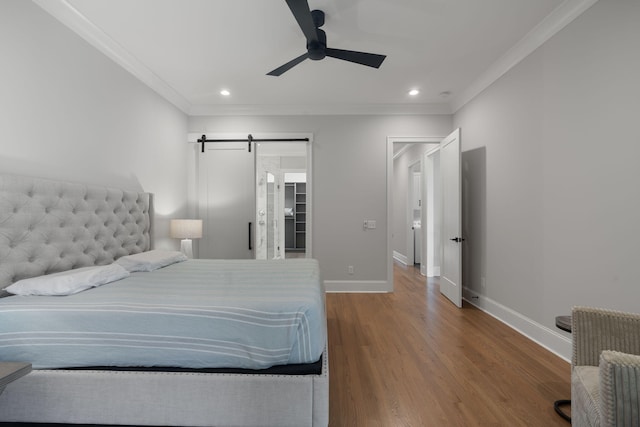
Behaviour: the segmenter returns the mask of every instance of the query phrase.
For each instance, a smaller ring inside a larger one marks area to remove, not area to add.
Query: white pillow
[[[129,272],[121,266],[116,264],[111,264],[104,266],[85,267],[67,271],[24,279],[14,283],[4,289],[8,292],[17,295],[71,295],[87,289],[115,281],[129,276]]]
[[[151,271],[179,262],[185,261],[188,259],[186,255],[178,251],[155,250],[145,252],[121,257],[115,262],[130,272],[145,271]]]

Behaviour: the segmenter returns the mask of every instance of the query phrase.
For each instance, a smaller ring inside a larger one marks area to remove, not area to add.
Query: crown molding
[[[36,4],[80,36],[90,44],[140,80],[146,85],[187,114],[190,108],[190,103],[174,89],[149,69],[130,53],[105,33],[65,0],[31,0]]]
[[[243,105],[237,104],[215,105],[193,105],[188,113],[193,116],[213,115],[220,116],[253,116],[312,115],[450,115],[452,112],[448,104],[432,103],[434,104],[325,104],[291,105],[276,104],[262,105]]]
[[[211,105],[193,105],[162,79],[150,70],[135,57],[95,25],[65,0],[31,0],[36,4],[61,22],[93,46],[132,74],[186,114],[195,116],[208,115],[233,116],[242,115],[411,115],[453,114],[474,98],[513,67],[599,0],[566,0],[501,57],[458,96],[445,103],[417,104],[336,104],[314,105],[243,105],[233,104]]]
[[[503,55],[458,96],[451,100],[452,113],[456,112],[525,58],[594,4],[599,0],[566,0],[538,24],[517,43]]]

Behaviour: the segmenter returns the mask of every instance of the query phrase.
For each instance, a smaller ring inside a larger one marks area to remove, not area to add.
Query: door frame
[[[302,139],[307,138],[306,147],[306,164],[307,182],[306,186],[307,190],[306,200],[307,210],[305,229],[306,258],[312,258],[313,200],[313,172],[312,167],[313,137],[313,133],[291,132],[232,132],[227,133],[215,132],[205,132],[189,132],[187,135],[187,142],[193,144],[190,157],[188,161],[190,166],[188,169],[189,173],[187,181],[187,207],[188,213],[191,217],[196,218],[199,211],[199,203],[198,199],[199,191],[199,168],[198,155],[200,155],[200,145],[198,141],[204,133],[207,139],[246,139],[250,133],[254,139]],[[204,229],[204,233],[203,238],[207,235]],[[253,236],[255,240],[255,232]]]
[[[415,252],[414,235],[415,231],[413,225],[413,207],[412,202],[416,192],[415,183],[415,174],[420,174],[420,200],[424,200],[424,187],[422,184],[422,175],[423,162],[422,158],[408,165],[408,183],[407,188],[408,192],[406,212],[406,222],[405,227],[407,244],[406,247],[407,265],[415,265]],[[421,208],[421,221],[425,219],[422,213],[422,206]],[[415,171],[416,167],[419,167],[420,172]],[[423,239],[420,240],[422,246]]]
[[[437,145],[423,153],[423,164],[424,168],[423,177],[424,193],[423,210],[423,233],[426,241],[424,246],[426,254],[421,265],[421,273],[427,277],[433,277],[440,276],[440,262],[442,255],[442,238],[441,234],[442,222],[442,204],[439,197],[441,192],[439,162],[440,145]],[[436,173],[436,162],[438,166]]]
[[[386,187],[387,215],[387,282],[384,291],[389,292],[393,292],[394,288],[393,273],[393,247],[392,240],[393,222],[392,224],[393,212],[393,147],[394,143],[410,143],[433,144],[439,144],[447,136],[413,136],[409,137],[387,136],[387,165],[386,169],[387,179]],[[422,239],[423,247],[425,244],[424,238]]]

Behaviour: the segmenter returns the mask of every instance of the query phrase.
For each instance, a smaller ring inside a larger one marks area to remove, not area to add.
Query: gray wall
[[[387,244],[386,153],[388,136],[436,136],[447,135],[451,130],[451,116],[326,116],[189,117],[189,132],[252,133],[313,132],[313,256],[320,261],[323,277],[331,286],[346,290],[356,290],[387,281]],[[363,231],[363,222],[366,218],[378,221],[376,230]],[[354,265],[354,275],[348,275],[347,265]]]
[[[467,287],[482,296],[480,303],[500,316],[511,310],[514,318],[523,316],[554,332],[554,316],[569,313],[573,305],[587,305],[638,312],[640,297],[640,191],[638,187],[640,180],[640,132],[638,126],[640,114],[640,3],[636,0],[601,0],[454,115],[455,126],[462,129],[465,247],[464,281]]]
[[[21,0],[1,0],[0,5],[0,94],[0,172],[12,173],[154,192],[158,219],[156,233],[156,245],[177,248],[177,243],[167,237],[168,227],[164,217],[179,216],[186,214],[187,148],[184,143],[187,130],[187,116],[84,41],[32,2]]]

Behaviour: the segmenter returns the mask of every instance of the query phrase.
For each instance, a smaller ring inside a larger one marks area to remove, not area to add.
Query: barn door
[[[254,259],[255,196],[255,164],[253,151],[249,151],[247,142],[221,142],[213,144],[206,144],[204,152],[198,154],[198,204],[199,216],[203,221],[204,236],[199,241],[199,258],[235,259]]]

